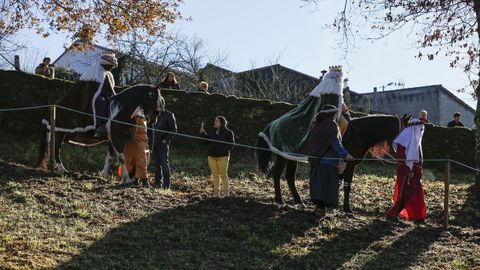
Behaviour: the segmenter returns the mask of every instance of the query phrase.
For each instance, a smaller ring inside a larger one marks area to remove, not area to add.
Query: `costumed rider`
[[[342,136],[346,130],[350,117],[348,112],[348,108],[344,105],[343,92],[344,73],[341,66],[331,66],[325,75],[322,80],[298,106],[281,117],[271,122],[259,136],[263,138],[267,143],[271,151],[289,160],[304,162],[308,162],[308,145],[310,133],[316,114],[321,111],[322,106],[327,105],[332,105],[338,108],[343,108],[337,112],[334,119],[339,123]]]
[[[93,99],[94,104],[93,109],[96,117],[94,121],[96,130],[94,137],[100,139],[107,139],[108,133],[106,126],[110,112],[109,109],[109,99],[117,93],[114,91],[115,83],[111,70],[118,67],[118,60],[113,52],[106,51],[101,56],[98,63],[93,64],[87,71],[86,73],[81,76],[80,81],[94,81],[100,83],[98,89],[95,93]]]
[[[424,223],[427,215],[427,208],[424,197],[424,192],[421,180],[423,169],[423,163],[422,140],[424,132],[424,121],[418,119],[414,119],[409,122],[406,127],[393,142],[393,147],[396,153],[397,163],[397,176],[394,197],[394,204],[387,213],[386,218],[392,220],[396,220],[398,216],[417,223]]]

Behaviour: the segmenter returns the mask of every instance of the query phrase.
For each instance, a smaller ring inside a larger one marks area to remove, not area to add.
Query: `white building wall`
[[[57,59],[54,63],[56,67],[61,67],[72,70],[80,74],[83,74],[89,66],[93,63],[97,63],[99,60],[103,52],[107,50],[107,49],[100,47],[95,46],[93,49],[88,49],[84,51],[76,50],[67,51]]]
[[[440,113],[441,125],[447,125],[447,123],[453,120],[453,115],[455,112],[459,112],[462,114],[461,121],[466,127],[471,128],[474,126],[474,117],[475,117],[474,113],[463,105],[459,103],[448,95],[442,92],[439,99],[440,107]]]
[[[380,91],[376,93],[369,93],[362,95],[370,100],[371,108],[375,111],[390,114],[394,113],[398,115],[411,114],[418,119],[421,110],[426,110],[428,113],[428,117],[430,121],[436,124],[440,124],[441,121],[439,113],[438,102],[438,91],[433,87],[422,87],[424,88],[393,91]],[[377,97],[377,102],[378,108],[375,108],[375,94]]]
[[[418,117],[421,110],[427,110],[429,120],[434,124],[445,126],[453,119],[453,113],[459,111],[462,115],[462,122],[469,128],[474,125],[474,114],[468,105],[463,104],[453,97],[444,92],[443,87],[439,85],[432,85],[423,87],[404,89],[406,90],[398,90],[373,93],[362,94],[363,98],[370,100],[372,110],[384,113],[395,113],[399,115],[408,114],[413,114],[414,117]],[[374,108],[375,94],[377,97],[378,109]],[[357,105],[362,106],[361,99]]]

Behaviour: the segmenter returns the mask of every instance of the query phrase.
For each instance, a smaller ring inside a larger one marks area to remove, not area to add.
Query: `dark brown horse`
[[[122,122],[133,124],[131,117],[135,110],[140,107],[146,115],[152,117],[146,117],[153,120],[155,115],[159,113],[161,95],[158,87],[143,85],[137,85],[129,88],[117,95],[112,97],[109,101],[110,107],[110,116],[107,124],[107,128],[109,132],[109,151],[106,158],[103,173],[106,178],[109,174],[109,168],[113,157],[116,153],[123,170],[126,171],[124,161],[123,152],[125,145],[131,137],[131,126],[119,123]],[[89,88],[79,89],[73,88],[67,95],[58,101],[55,135],[55,158],[57,165],[57,170],[67,172],[60,157],[61,147],[64,142],[69,142],[73,144],[84,146],[94,146],[106,142],[105,140],[98,139],[94,137],[95,129],[95,122],[92,114],[93,109],[92,99],[95,92],[87,90]],[[39,159],[37,165],[39,167],[44,164],[47,156],[49,139],[48,135],[50,127],[50,120],[48,117],[44,122],[39,150]],[[130,182],[128,174],[123,174],[124,181]]]
[[[402,119],[396,116],[380,115],[373,115],[354,119],[349,123],[349,127],[344,136],[342,142],[344,146],[352,156],[358,159],[362,159],[371,148],[379,143],[386,141],[390,145],[402,129]],[[276,162],[272,165],[272,152],[264,150],[257,150],[256,155],[259,168],[263,173],[272,175],[274,180],[275,194],[275,203],[283,204],[281,192],[280,181],[285,165],[287,168],[285,176],[295,204],[303,204],[300,196],[297,191],[295,184],[295,178],[297,166],[297,162],[289,160],[277,155]],[[350,201],[350,190],[355,168],[361,161],[348,162],[342,177],[344,181],[344,199],[343,210],[351,214]],[[268,145],[262,137],[259,137],[257,143],[258,148],[268,148]]]

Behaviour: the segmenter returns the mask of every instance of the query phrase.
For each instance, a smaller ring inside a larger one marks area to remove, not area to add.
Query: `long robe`
[[[134,169],[135,173],[134,178],[143,180],[147,178],[148,156],[148,139],[146,131],[146,124],[144,119],[135,115],[134,120],[137,127],[132,127],[134,134],[133,138],[125,145],[124,153],[126,167],[130,175]]]
[[[405,161],[399,161],[397,167],[397,176],[394,197],[394,204],[387,213],[387,218],[395,218],[398,216],[410,221],[421,221],[426,219],[426,215],[427,207],[424,198],[424,192],[421,180],[423,172],[423,164],[420,162],[414,164],[412,169],[414,174],[412,178],[407,176],[410,171],[409,167],[405,163]],[[406,159],[405,147],[401,145],[398,145],[396,159]]]

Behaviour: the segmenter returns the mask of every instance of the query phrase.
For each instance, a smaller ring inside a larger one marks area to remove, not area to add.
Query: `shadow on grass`
[[[264,269],[270,266],[276,255],[271,252],[276,247],[288,242],[293,238],[304,234],[306,230],[315,225],[315,219],[310,212],[293,209],[278,209],[276,206],[238,198],[231,198],[224,200],[211,199],[151,215],[129,223],[124,224],[110,231],[73,259],[58,267],[58,269],[212,269],[241,268]]]
[[[480,228],[480,186],[476,185],[471,185],[468,189],[468,196],[465,202],[459,211],[450,213],[456,217],[449,223],[452,225],[463,227],[470,226],[476,228]]]
[[[391,234],[396,226],[406,226],[402,224],[393,224],[377,219],[362,227],[339,232],[336,236],[329,240],[322,240],[309,245],[311,252],[304,256],[295,257],[291,259],[284,259],[280,264],[289,269],[337,269],[355,257],[363,250],[367,248],[374,242],[380,240],[384,237]]]
[[[33,169],[21,164],[11,163],[7,162],[0,158],[0,180],[20,181],[25,180],[31,178],[44,178],[53,176],[53,174],[40,170]]]
[[[415,227],[403,234],[394,241],[393,244],[385,248],[364,264],[361,269],[383,269],[387,266],[392,269],[409,269],[415,261],[417,261],[422,254],[429,249],[430,245],[437,241],[441,235],[441,228],[434,228]]]

